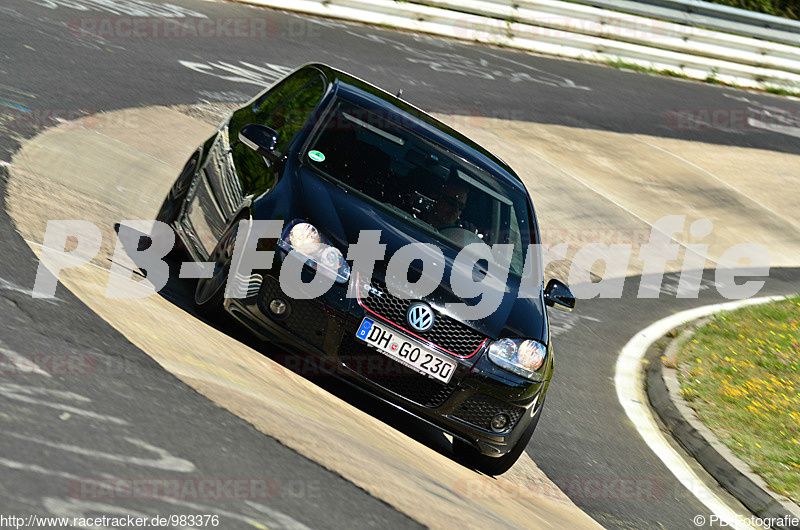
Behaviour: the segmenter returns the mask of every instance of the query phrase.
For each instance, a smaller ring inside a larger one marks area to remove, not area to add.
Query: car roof
[[[463,134],[435,118],[426,112],[372,84],[350,74],[321,63],[309,63],[300,68],[315,68],[323,74],[338,94],[349,100],[360,100],[373,108],[378,107],[389,115],[394,114],[397,122],[406,123],[411,119],[418,125],[423,125],[429,134],[444,147],[485,169],[514,188],[527,192],[519,177],[507,163]]]

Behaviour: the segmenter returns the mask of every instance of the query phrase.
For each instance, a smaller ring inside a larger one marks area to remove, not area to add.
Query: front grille
[[[459,356],[466,357],[475,352],[485,339],[483,335],[447,316],[436,311],[436,317],[432,328],[424,334],[425,338],[438,346]],[[364,306],[397,325],[406,328],[406,313],[409,305],[414,300],[405,300],[392,295],[388,290],[384,282],[373,279],[372,283],[373,287],[381,292],[380,296],[372,294],[362,300]]]
[[[487,431],[491,431],[491,421],[494,416],[503,412],[509,415],[510,421],[508,429],[512,428],[520,418],[524,409],[507,404],[493,397],[480,394],[473,394],[460,405],[453,415],[461,420]]]
[[[440,406],[449,398],[456,388],[452,383],[446,384],[417,372],[371,348],[352,336],[348,335],[343,339],[339,354],[339,360],[350,369],[382,387],[411,401],[426,407],[433,408]]]

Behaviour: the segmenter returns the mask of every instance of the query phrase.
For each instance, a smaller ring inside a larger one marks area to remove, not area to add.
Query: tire
[[[539,410],[515,445],[504,455],[500,457],[495,457],[484,455],[472,445],[458,439],[454,439],[453,450],[455,457],[466,466],[490,476],[499,475],[509,470],[524,452],[536,428],[544,406],[544,399]]]
[[[240,216],[228,227],[212,252],[208,261],[214,263],[214,271],[212,277],[199,279],[196,286],[194,298],[194,305],[197,312],[201,315],[210,319],[217,319],[224,318],[227,314],[224,308],[224,296],[229,272],[233,255],[234,246],[238,232]]]
[[[200,155],[198,151],[190,157],[178,177],[169,191],[155,219],[168,224],[174,223],[178,218],[185,199],[198,168]]]
[[[168,193],[155,219],[156,221],[160,221],[172,226],[177,222],[187,195],[199,166],[200,153],[196,152],[188,161],[181,172]],[[183,243],[175,232],[174,235],[173,249],[167,254],[167,257],[178,260],[187,256],[188,253]]]

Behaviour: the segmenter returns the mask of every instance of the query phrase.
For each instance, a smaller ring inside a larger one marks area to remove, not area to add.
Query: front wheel
[[[199,279],[195,291],[194,302],[195,308],[200,315],[213,319],[225,316],[224,305],[224,297],[235,244],[239,226],[239,219],[236,219],[223,235],[207,261],[215,263],[212,277]]]
[[[177,221],[191,185],[198,168],[200,158],[199,153],[195,153],[187,162],[183,169],[168,193],[155,219],[157,221],[163,222],[171,226]],[[177,258],[184,256],[185,249],[175,233],[173,248],[167,255]]]
[[[178,177],[169,191],[157,215],[155,220],[170,224],[176,221],[180,213],[184,201],[198,168],[200,158],[199,153],[194,153],[187,162]]]
[[[483,454],[471,445],[458,439],[454,439],[453,446],[453,451],[456,458],[468,467],[484,473],[491,476],[499,475],[509,470],[523,453],[531,438],[540,418],[544,404],[544,399],[538,410],[523,434],[510,451],[500,457],[496,457],[488,456]]]

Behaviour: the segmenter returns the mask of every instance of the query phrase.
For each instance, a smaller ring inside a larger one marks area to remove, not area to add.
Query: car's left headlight
[[[489,347],[488,356],[492,362],[502,368],[534,381],[541,381],[544,375],[540,370],[544,364],[547,350],[545,345],[537,341],[532,340],[510,339],[495,340]]]
[[[332,276],[337,283],[346,283],[349,279],[351,270],[349,265],[340,251],[331,245],[325,236],[321,234],[317,228],[301,219],[291,223],[285,228],[281,238],[278,242],[278,246],[288,253],[294,250],[304,259],[307,266],[324,274]]]

